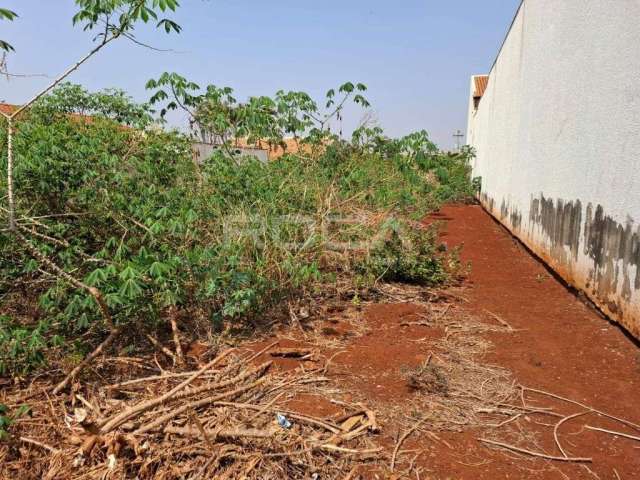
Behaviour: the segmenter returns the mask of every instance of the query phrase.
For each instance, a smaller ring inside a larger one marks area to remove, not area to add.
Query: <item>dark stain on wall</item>
[[[640,228],[634,229],[634,222],[629,218],[624,226],[605,214],[603,207],[599,205],[595,209],[591,203],[587,207],[584,231],[584,254],[588,255],[593,261],[594,267],[590,276],[590,287],[602,297],[615,292],[621,273],[622,275],[622,298],[629,301],[633,290],[640,290]],[[629,267],[636,266],[632,290]]]
[[[481,203],[491,212],[493,212],[495,203],[493,198],[489,197],[486,193],[482,192],[480,196],[481,198]]]
[[[515,230],[520,230],[521,225],[522,217],[521,213],[516,209],[507,204],[505,200],[502,200],[500,211],[501,215],[501,221],[508,217],[511,227]]]
[[[539,198],[532,198],[530,206],[530,211],[529,218],[530,222],[540,225],[544,233],[548,235],[551,241],[553,247],[569,247],[574,261],[577,260],[579,249],[581,225],[582,221],[582,205],[580,200],[566,202],[562,199],[555,200],[546,198],[541,194]]]
[[[485,208],[507,226],[537,254],[553,267],[565,280],[579,288],[583,288],[591,299],[613,318],[627,327],[640,340],[640,304],[636,301],[632,304],[632,296],[640,291],[640,228],[631,217],[621,223],[606,215],[602,206],[589,203],[584,214],[581,200],[550,199],[541,194],[537,198],[531,197],[528,222],[522,236],[517,230],[521,229],[522,215],[503,199],[498,212],[493,198],[483,192],[480,197]],[[593,263],[587,270],[574,268],[581,253]],[[536,241],[535,229],[540,229],[550,240],[550,245],[540,244]]]
[[[518,210],[514,209],[512,209],[510,214],[509,217],[512,225],[514,229],[519,230],[521,226],[522,219],[522,215]]]
[[[500,210],[501,214],[501,218],[503,219],[507,217],[509,213],[509,209],[508,208],[505,200],[503,199],[502,201]]]

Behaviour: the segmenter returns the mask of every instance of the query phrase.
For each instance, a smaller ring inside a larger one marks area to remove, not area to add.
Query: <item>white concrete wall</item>
[[[524,0],[490,74],[488,87],[476,111],[470,98],[467,140],[477,151],[472,175],[482,177],[481,201],[488,210],[570,283],[582,290],[612,318],[622,323],[640,339],[640,0]]]

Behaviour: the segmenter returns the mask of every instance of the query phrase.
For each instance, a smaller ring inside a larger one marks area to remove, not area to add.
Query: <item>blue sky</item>
[[[137,31],[138,38],[157,47],[174,49],[174,53],[153,52],[122,39],[111,45],[71,77],[71,81],[82,84],[92,90],[110,87],[123,88],[137,100],[144,101],[150,96],[144,89],[145,81],[165,71],[175,71],[202,85],[211,84],[234,87],[239,100],[251,95],[270,95],[279,89],[305,90],[318,99],[328,89],[348,80],[365,83],[376,120],[390,136],[400,135],[424,128],[441,147],[450,148],[454,142],[452,135],[455,129],[465,130],[468,92],[470,74],[488,73],[520,0],[396,0],[341,0],[181,0],[182,7],[175,17],[184,29],[180,35],[169,35],[144,26]],[[0,6],[15,10],[21,17],[12,23],[0,22],[0,37],[12,43],[17,51],[8,58],[10,71],[17,73],[44,73],[54,77],[91,48],[92,34],[70,24],[75,7],[73,0],[0,0]],[[19,104],[48,82],[42,78],[0,80],[0,99]],[[362,111],[346,111],[345,132],[361,120]]]

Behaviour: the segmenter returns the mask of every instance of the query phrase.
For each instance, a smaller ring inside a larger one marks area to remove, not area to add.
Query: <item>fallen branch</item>
[[[485,309],[485,312],[488,314],[506,328],[511,331],[515,331],[513,327],[507,322],[499,316],[496,314],[490,311]]]
[[[145,377],[128,380],[114,384],[103,387],[106,389],[118,389],[124,387],[152,381],[169,379],[172,378],[187,377],[193,374],[193,371],[186,372],[172,373],[167,373]]]
[[[435,319],[434,322],[437,322],[441,320],[448,312],[452,305],[453,304],[448,304],[445,309],[443,309],[442,313],[441,311]]]
[[[485,443],[506,449],[519,453],[540,458],[557,461],[585,463],[592,462],[592,458],[580,457],[561,457],[549,455],[542,453],[528,450],[508,444],[494,441],[482,438],[478,438],[479,441]]]
[[[165,394],[161,396],[138,404],[111,418],[106,420],[99,426],[102,433],[106,433],[116,428],[129,419],[141,413],[165,402],[200,376],[220,362],[232,351],[228,349],[185,380]]]
[[[567,421],[577,417],[585,415],[591,413],[590,411],[585,411],[572,415],[568,416],[560,420],[554,427],[553,433],[555,442],[558,448],[562,454],[566,457],[568,456],[562,447],[559,440],[558,435],[558,431],[561,425]]]
[[[585,428],[590,430],[595,431],[606,433],[613,435],[618,436],[637,441],[640,441],[640,437],[631,435],[624,433],[605,429],[596,427],[588,426],[589,425],[585,426]]]
[[[528,391],[551,397],[560,400],[580,406],[592,412],[596,413],[605,417],[619,422],[637,430],[640,431],[640,425],[634,423],[624,419],[617,417],[584,404],[577,401],[566,398],[559,395],[548,392],[542,390],[530,388],[528,387],[520,386],[523,392]]]
[[[25,437],[19,437],[19,440],[24,443],[30,444],[44,449],[54,454],[56,454],[60,452],[61,451],[44,443]]]
[[[207,432],[202,424],[202,422],[198,419],[197,414],[193,409],[189,414],[189,417],[192,422],[195,423],[198,430],[210,450],[214,452],[214,445],[211,439],[211,435]],[[214,437],[214,440],[217,435],[217,431]]]
[[[351,480],[354,478],[358,471],[358,467],[356,466],[350,470],[350,471],[344,478],[343,480]]]
[[[272,407],[267,407],[245,403],[225,402],[216,402],[217,405],[224,405],[260,411],[261,414],[265,411],[269,411],[275,413],[287,414],[290,418],[295,419],[308,424],[321,427],[330,432],[336,434],[342,433],[341,429],[317,418],[297,413],[289,410]]]
[[[135,434],[142,434],[157,429],[170,420],[190,409],[194,410],[203,406],[214,403],[229,397],[234,397],[254,388],[264,382],[265,376],[255,381],[248,385],[238,388],[234,390],[191,402],[172,410],[156,419],[144,425],[137,430]]]
[[[384,449],[380,447],[369,449],[364,449],[360,450],[341,447],[336,446],[331,444],[324,444],[317,447],[323,450],[328,451],[332,451],[357,455],[365,455],[369,454],[378,453]]]
[[[275,341],[269,345],[245,359],[243,359],[243,363],[248,363],[259,357],[259,356],[263,354],[275,346],[279,344],[279,341]]]
[[[175,354],[167,348],[160,344],[160,342],[151,335],[149,334],[145,334],[146,338],[157,348],[161,351],[168,357],[172,360],[174,364],[178,363],[178,359],[177,359]]]
[[[224,429],[220,430],[204,430],[207,436],[213,438],[269,438],[274,436],[275,430],[242,429],[241,429]],[[202,435],[200,429],[196,429],[187,427],[164,427],[164,432],[168,433],[200,438]]]
[[[311,349],[297,348],[280,348],[270,352],[270,355],[274,357],[289,358],[299,358],[304,357],[312,353]]]
[[[394,448],[390,464],[390,469],[393,473],[395,466],[396,458],[399,450],[401,446],[408,437],[414,432],[426,421],[427,417],[424,418],[412,426],[412,427],[399,437]]]
[[[121,329],[117,327],[113,329],[104,341],[90,354],[67,375],[52,391],[53,394],[57,394],[64,389],[77,374],[89,364],[114,342],[120,333]]]

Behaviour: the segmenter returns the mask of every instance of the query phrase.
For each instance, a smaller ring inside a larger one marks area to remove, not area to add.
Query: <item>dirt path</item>
[[[478,206],[449,206],[429,219],[444,221],[443,241],[450,247],[463,245],[462,261],[472,263],[471,271],[463,286],[428,298],[436,311],[425,312],[424,306],[397,299],[336,312],[328,312],[320,328],[329,343],[319,353],[326,358],[334,356],[327,374],[341,388],[344,399],[371,404],[388,419],[420,415],[419,394],[407,383],[407,372],[442,354],[433,344],[455,334],[448,328],[426,328],[419,323],[426,313],[437,316],[448,315],[480,319],[487,324],[505,322],[514,329],[482,333],[482,337],[494,345],[482,356],[482,362],[499,368],[496,372],[511,372],[510,381],[563,396],[640,424],[640,348],[619,329],[610,324],[558,281]],[[565,422],[558,430],[558,440],[569,456],[593,458],[591,463],[560,462],[522,456],[487,447],[478,441],[479,437],[490,438],[556,456],[562,455],[554,441],[553,426],[564,416],[586,412],[586,408],[530,392],[524,398],[527,408],[552,408],[559,416],[533,414],[519,415],[499,428],[453,428],[459,431],[415,432],[403,445],[396,472],[411,471],[411,476],[394,478],[417,478],[410,462],[422,469],[419,478],[448,479],[623,479],[640,478],[640,442],[586,429],[586,424],[638,436],[640,432],[618,422],[588,413]],[[340,409],[325,399],[310,396],[292,401],[292,407],[316,415],[339,415]],[[384,422],[378,441],[390,455],[399,433],[406,430],[406,424]],[[365,478],[390,478],[390,473],[374,468],[362,473]],[[288,346],[314,343],[305,338],[282,339],[281,344]],[[280,368],[301,368],[297,360],[282,360]],[[438,309],[439,303],[451,305],[451,298],[459,298],[452,308]],[[463,412],[451,410],[450,420],[455,423],[455,415],[463,416]]]
[[[473,265],[468,279],[466,296],[470,301],[465,307],[479,314],[489,311],[498,315],[519,331],[509,336],[492,336],[495,347],[487,359],[511,370],[519,383],[565,396],[606,412],[640,423],[640,348],[618,328],[610,324],[557,280],[513,238],[478,206],[449,206],[440,213],[440,218],[447,223],[443,238],[450,245],[463,244],[462,258]],[[640,478],[640,443],[587,430],[577,435],[585,423],[602,425],[608,423],[609,429],[639,434],[614,422],[604,422],[591,416],[573,423],[567,422],[559,432],[571,453],[594,457],[594,462],[589,467],[595,475],[576,465],[558,466],[569,478],[616,479],[616,470],[621,479]],[[448,471],[462,478],[522,478],[513,467],[524,462],[492,456],[492,462],[474,469]],[[547,461],[536,461],[524,466],[533,469],[527,478],[567,478],[560,473],[550,470]],[[547,451],[557,455],[552,437],[541,443]],[[572,406],[566,412],[580,412],[581,408]],[[463,439],[459,448],[467,448]],[[446,474],[446,464],[439,471]]]

